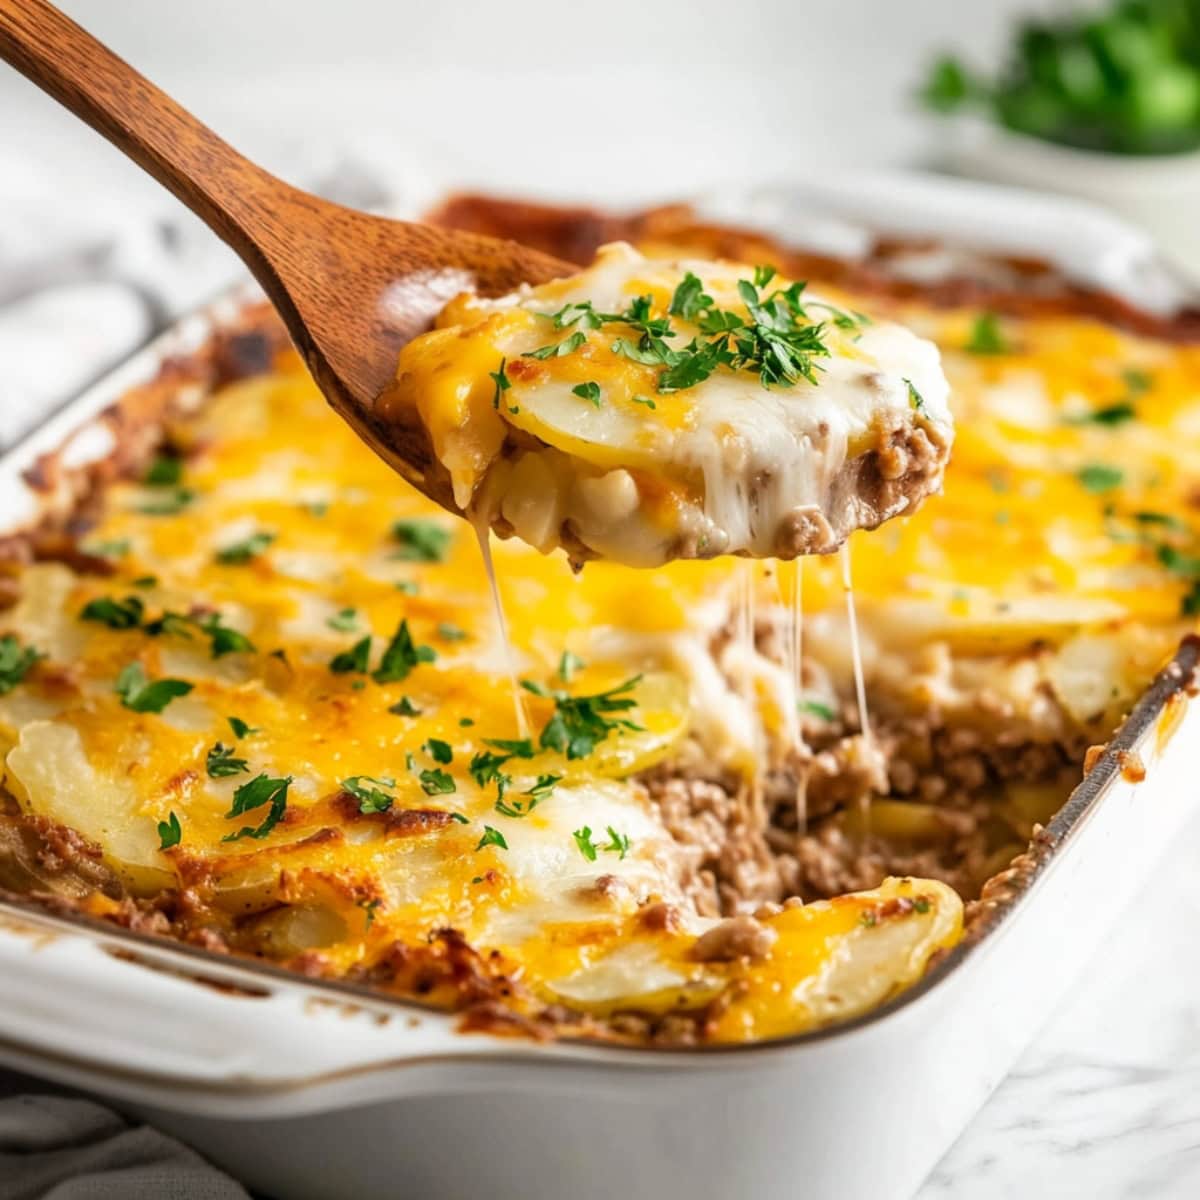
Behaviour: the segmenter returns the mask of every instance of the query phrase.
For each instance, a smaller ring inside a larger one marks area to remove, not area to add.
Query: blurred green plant
[[[943,56],[932,65],[918,95],[927,106],[939,112],[980,111],[1015,132],[1078,148],[1134,155],[1169,154],[1200,148],[1200,0],[1119,0],[1103,9],[1054,20],[1024,20],[1016,29],[1004,64],[994,79],[978,75],[955,56]]]

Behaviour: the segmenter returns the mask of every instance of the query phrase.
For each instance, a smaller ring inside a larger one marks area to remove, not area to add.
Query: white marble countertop
[[[1128,1197],[1182,1198],[1200,1195],[1200,949],[1194,932],[1200,924],[1200,889],[1195,886],[1200,840],[1200,818],[1177,843],[1099,951],[1069,997],[927,1181],[919,1200],[1066,1197],[1111,1200]],[[5,362],[6,392],[0,396],[0,443],[146,333],[146,315],[128,292],[105,281],[115,274],[151,279],[172,310],[187,306],[213,290],[235,268],[172,203],[61,117],[0,72],[0,356]],[[260,79],[254,85],[180,86],[180,94],[226,131],[246,111],[257,115],[242,123],[246,146],[282,169],[301,161],[316,175],[331,171],[370,192],[371,180],[355,182],[353,165],[393,144],[358,131],[348,155],[271,139],[266,117],[281,96],[313,113],[316,89],[297,90],[296,82]],[[6,304],[4,283],[55,246],[73,263],[92,255],[92,289],[108,289],[105,320],[97,324],[97,293],[68,289]],[[877,130],[859,115],[860,145],[891,161],[921,140],[914,128],[892,119]],[[680,157],[669,153],[646,177],[655,189],[678,175]],[[587,158],[566,150],[562,186],[578,187]],[[367,97],[361,79],[344,77],[343,100]],[[610,74],[609,85],[617,92],[632,83],[631,73]],[[326,114],[322,145],[335,145],[335,121]],[[74,353],[60,353],[65,330]],[[685,191],[711,181],[688,178]],[[52,345],[60,352],[48,357],[38,347]]]

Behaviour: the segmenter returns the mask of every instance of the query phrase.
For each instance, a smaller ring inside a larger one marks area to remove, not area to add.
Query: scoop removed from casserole
[[[648,260],[623,243],[602,248],[594,265],[576,275],[490,301],[464,293],[446,307],[437,328],[404,347],[394,385],[378,399],[379,416],[407,440],[424,440],[430,465],[459,509],[504,536],[515,535],[545,553],[562,545],[575,563],[601,557],[637,567],[728,554],[786,559],[836,550],[849,533],[915,510],[929,493],[939,490],[952,439],[947,385],[935,346],[892,322],[879,322],[808,293],[803,283],[778,279],[773,269],[724,262]]]

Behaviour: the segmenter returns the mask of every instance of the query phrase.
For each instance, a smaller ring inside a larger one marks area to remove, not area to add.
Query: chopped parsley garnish
[[[489,376],[494,382],[495,386],[493,398],[493,408],[499,410],[502,394],[511,388],[511,382],[506,373],[506,358],[502,357],[498,370],[494,372],[489,372]]]
[[[401,548],[394,556],[397,560],[417,562],[443,562],[447,554],[454,535],[434,520],[404,519],[394,521],[391,532],[393,538],[400,543]]]
[[[136,578],[131,581],[133,586],[141,588],[152,588],[157,586],[158,580],[157,576],[153,575],[147,575]]]
[[[1134,521],[1140,524],[1159,526],[1176,531],[1186,530],[1186,524],[1178,518],[1170,514],[1154,511],[1137,511],[1131,514]]]
[[[182,836],[181,824],[176,814],[173,810],[169,813],[168,820],[157,822],[157,831],[160,838],[160,850],[165,850],[179,844]]]
[[[1147,372],[1138,368],[1126,368],[1121,373],[1122,379],[1131,396],[1136,397],[1148,392],[1153,385],[1153,377]]]
[[[401,715],[411,717],[416,717],[421,715],[422,710],[415,707],[408,696],[403,696],[400,700],[389,707],[388,712],[397,715]]]
[[[797,702],[797,709],[800,713],[814,716],[826,722],[833,722],[837,716],[834,710],[830,705],[820,701],[809,699],[802,699]]]
[[[366,635],[352,646],[348,651],[341,652],[334,656],[329,665],[332,672],[340,674],[353,672],[364,673],[368,670],[372,640],[371,635]]]
[[[601,390],[599,384],[593,381],[589,381],[578,385],[572,388],[572,394],[590,402],[597,407],[601,407]]]
[[[610,718],[607,714],[627,711],[636,707],[636,699],[625,694],[634,688],[642,678],[638,675],[605,692],[589,696],[572,696],[563,691],[545,688],[531,680],[522,680],[520,685],[536,696],[555,700],[555,712],[541,732],[539,742],[541,748],[561,752],[570,760],[581,758],[591,753],[597,743],[605,740],[613,730],[641,731],[643,727],[626,718]]]
[[[475,724],[474,719],[467,717],[459,718],[459,726],[464,728],[471,727]]]
[[[386,812],[391,808],[394,802],[394,797],[382,789],[395,789],[395,780],[388,777],[379,778],[366,776],[356,776],[341,780],[339,786],[358,800],[358,810],[361,814],[368,815]]]
[[[925,411],[925,403],[923,397],[919,391],[909,378],[905,377],[902,379],[907,388],[910,405],[913,410],[922,413]]]
[[[563,357],[572,353],[581,347],[586,340],[586,334],[581,331],[576,331],[560,342],[547,345],[526,353],[522,356],[540,360],[544,360],[554,357]]]
[[[235,737],[241,739],[260,731],[256,728],[251,726],[243,720],[236,716],[229,716],[228,723]]]
[[[193,688],[193,684],[179,679],[167,678],[149,682],[141,663],[135,660],[124,667],[117,678],[114,689],[121,698],[122,705],[130,710],[141,713],[161,713],[174,698],[188,694]]]
[[[671,315],[680,316],[691,322],[698,322],[703,312],[713,306],[713,298],[704,292],[704,286],[700,279],[689,270],[675,290],[668,310]]]
[[[570,684],[576,673],[586,667],[586,662],[569,650],[564,650],[561,654],[556,674],[563,684]]]
[[[209,749],[206,759],[206,766],[207,774],[213,778],[229,777],[235,775],[248,772],[247,759],[235,757],[233,748],[229,747],[218,741]]]
[[[215,558],[217,562],[228,565],[246,563],[260,556],[276,539],[276,533],[264,531],[258,531],[239,541],[223,547],[217,551]]]
[[[631,845],[630,838],[626,835],[618,833],[610,824],[606,828],[611,840],[601,848],[606,852],[617,853],[622,861],[626,857]]]
[[[1102,464],[1088,464],[1077,471],[1076,477],[1085,490],[1094,494],[1101,494],[1117,487],[1123,482],[1124,472],[1118,468]]]
[[[230,842],[247,837],[258,839],[265,838],[282,818],[286,810],[288,789],[293,781],[292,777],[274,778],[263,773],[239,787],[234,791],[232,807],[225,817],[233,818],[266,805],[270,806],[267,815],[258,826],[244,826],[237,831],[224,836],[221,841]]]
[[[989,311],[979,315],[973,323],[970,335],[965,347],[968,352],[978,355],[995,355],[1010,353],[1012,348],[1004,333],[997,315]]]
[[[113,558],[123,557],[128,554],[131,548],[131,543],[129,539],[111,539],[86,543],[82,548],[85,553],[98,557]]]
[[[394,583],[394,588],[401,593],[407,595],[415,595],[419,594],[419,585],[416,581],[406,580],[401,580]]]
[[[500,770],[513,756],[493,753],[489,751],[480,751],[473,756],[468,766],[468,771],[478,787],[483,788],[493,781],[497,783],[499,795],[502,797],[512,778]]]
[[[358,616],[356,608],[348,607],[340,610],[326,620],[326,625],[338,632],[353,632],[357,625]]]
[[[376,911],[382,902],[379,898],[372,898],[371,900],[358,901],[358,907],[364,910],[365,918],[365,929],[369,930],[374,922]]]
[[[531,739],[490,739],[484,739],[486,744],[505,753],[511,757],[532,758],[535,752]]]
[[[435,631],[437,637],[445,641],[454,642],[468,640],[469,634],[459,626],[450,622],[443,621],[438,624]]]
[[[1080,416],[1071,418],[1069,423],[1077,425],[1095,424],[1110,427],[1117,426],[1136,418],[1136,411],[1132,403],[1127,400],[1123,400],[1089,412]]]
[[[328,513],[330,504],[326,501],[320,501],[306,502],[301,505],[308,514],[319,519],[325,517]]]
[[[667,317],[652,318],[652,296],[636,296],[624,313],[598,313],[589,302],[571,304],[554,314],[545,314],[559,329],[578,323],[583,327],[564,340],[535,350],[528,356],[542,359],[570,354],[584,344],[587,335],[581,329],[597,329],[608,323],[623,323],[639,336],[615,338],[610,347],[612,352],[645,366],[659,367],[657,389],[661,394],[684,390],[705,381],[719,366],[756,373],[764,386],[792,386],[802,378],[815,385],[817,366],[813,359],[829,354],[823,339],[824,323],[810,321],[801,299],[805,284],[796,283],[767,295],[759,294],[775,276],[773,267],[757,267],[751,280],[738,280],[738,291],[748,316],[717,308],[698,278],[690,272],[675,290]],[[677,349],[667,343],[678,336],[669,316],[679,316],[698,326],[702,336]],[[840,328],[855,328],[863,319],[823,305]],[[599,404],[599,391],[585,384],[574,390],[584,398]],[[644,397],[636,397],[637,402],[654,405]]]
[[[633,403],[645,406],[653,410],[657,408],[656,402],[652,399],[642,395],[633,395],[630,398]]]
[[[428,795],[450,794],[456,792],[456,785],[452,776],[440,768],[422,770],[418,776],[421,788]]]
[[[494,806],[495,810],[502,815],[512,818],[523,818],[535,809],[539,803],[549,797],[558,783],[562,781],[562,776],[551,774],[543,774],[538,776],[534,786],[519,795],[528,799],[514,798],[506,801],[502,790]]]
[[[251,653],[256,649],[250,639],[239,631],[223,624],[219,613],[214,613],[195,621],[198,629],[210,638],[210,653],[212,658],[219,658],[228,653]]]
[[[453,749],[446,741],[430,737],[422,746],[422,751],[426,753],[436,762],[444,765],[453,762]]]
[[[160,516],[176,515],[188,507],[195,498],[195,494],[190,488],[178,487],[163,493],[137,507],[136,511],[143,515]]]
[[[123,601],[110,597],[98,597],[88,602],[80,613],[80,619],[104,624],[113,629],[121,630],[139,627],[144,613],[144,604],[138,596],[128,596]]]
[[[153,460],[143,476],[143,483],[152,486],[175,486],[179,484],[182,476],[182,460],[175,456],[160,454]]]
[[[437,656],[435,650],[429,646],[415,644],[408,628],[407,619],[403,619],[384,652],[379,666],[373,673],[372,678],[380,684],[405,680],[417,665],[434,661]]]
[[[489,825],[485,824],[483,833],[476,847],[476,851],[481,850],[487,846],[492,845],[507,850],[508,846],[503,834],[499,831]]]
[[[588,861],[593,862],[597,860],[598,848],[592,840],[592,832],[589,826],[585,825],[579,829],[574,831],[572,835],[580,852]]]

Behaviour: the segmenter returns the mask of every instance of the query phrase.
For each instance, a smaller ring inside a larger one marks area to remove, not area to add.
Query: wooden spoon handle
[[[46,0],[0,0],[0,56],[108,139],[166,187],[251,263],[257,261],[252,233],[259,228],[263,196],[286,186],[241,156],[213,132]]]

